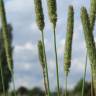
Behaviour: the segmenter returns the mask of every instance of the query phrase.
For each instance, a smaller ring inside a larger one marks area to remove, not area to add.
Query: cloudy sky
[[[13,38],[14,54],[14,62],[15,82],[16,88],[20,87],[21,86],[25,86],[29,88],[34,88],[32,87],[38,86],[42,88],[44,88],[43,83],[42,69],[39,62],[38,55],[37,46],[38,40],[42,39],[41,38],[41,34],[40,31],[39,31],[35,21],[34,2],[34,0],[5,0],[6,11],[7,19],[8,23],[12,24],[13,28],[13,34],[14,40]],[[59,64],[59,69],[60,83],[61,87],[65,88],[64,87],[64,71],[63,67],[64,61],[63,61],[65,37],[66,33],[67,19],[68,6],[71,5],[73,5],[75,10],[75,22],[74,35],[73,46],[72,59],[72,63],[69,76],[68,79],[68,87],[71,88],[77,83],[77,81],[81,79],[83,73],[85,61],[86,51],[84,40],[83,32],[80,17],[80,10],[82,6],[85,6],[88,10],[89,12],[90,4],[90,0],[57,0],[57,5],[58,19],[56,32],[57,36],[57,45]],[[48,68],[49,70],[50,86],[53,91],[56,87],[56,70],[54,57],[53,42],[53,34],[52,29],[48,16],[46,0],[42,0],[45,18],[45,21],[46,25],[44,30],[45,36],[46,54],[47,52]],[[88,65],[87,70],[87,74],[86,79],[89,80],[90,80],[90,65]]]

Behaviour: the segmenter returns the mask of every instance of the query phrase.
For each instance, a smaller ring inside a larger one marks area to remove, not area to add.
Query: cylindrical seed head
[[[95,42],[93,34],[91,31],[90,22],[87,11],[85,7],[82,7],[81,12],[81,18],[83,27],[84,33],[86,44],[87,50],[89,57],[90,60],[93,66],[94,62],[92,62],[96,59],[96,55]]]
[[[96,50],[94,36],[92,32],[91,31],[90,22],[86,8],[83,7],[81,10],[81,19],[83,27],[85,40],[86,44],[86,46],[89,58],[91,65],[92,73],[94,89],[95,95],[96,93]]]
[[[3,38],[4,42],[4,46],[6,54],[8,66],[9,70],[12,71],[12,66],[13,62],[12,57],[12,53],[10,51],[10,46],[8,37],[7,32],[8,34],[7,25],[6,14],[3,0],[0,0],[0,13],[1,17],[2,29]]]
[[[74,13],[73,6],[70,6],[69,8],[68,15],[68,19],[67,23],[68,21],[67,26],[67,30],[66,37],[65,46],[64,59],[64,66],[65,74],[68,75],[69,69],[71,65],[71,61],[72,47],[72,42],[73,36],[74,22]]]
[[[48,11],[50,20],[54,25],[55,26],[56,26],[57,18],[57,14],[56,10],[57,12],[56,0],[47,0]]]
[[[43,45],[41,40],[39,41],[38,42],[38,52],[39,58],[42,68],[45,68],[45,64],[44,57],[44,50]]]
[[[35,10],[36,16],[36,20],[38,27],[42,32],[43,30],[45,25],[44,21],[44,17],[42,5],[42,1],[40,0],[34,0]]]
[[[91,30],[93,33],[95,23],[96,15],[96,0],[90,0],[91,2],[90,17],[90,22]]]

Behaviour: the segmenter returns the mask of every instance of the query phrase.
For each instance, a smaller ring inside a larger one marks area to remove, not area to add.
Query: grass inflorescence
[[[64,59],[64,66],[65,74],[68,75],[70,68],[71,64],[71,60],[72,46],[73,33],[74,23],[74,13],[73,6],[70,6],[69,8],[68,17],[67,30],[66,37],[65,46]]]
[[[65,96],[67,96],[67,80],[68,74],[70,70],[71,64],[72,50],[72,42],[73,38],[74,24],[74,11],[73,6],[69,6],[68,16],[67,23],[67,30],[66,37],[65,46],[64,59],[64,70],[66,79],[65,80],[65,88],[66,88],[65,92]]]
[[[4,47],[7,59],[8,67],[13,77],[13,68],[12,70],[13,64],[13,60],[11,48],[10,46],[10,42],[8,36],[7,22],[7,21],[5,9],[4,2],[3,0],[0,0],[0,13],[1,17],[2,29],[2,33],[3,37]],[[15,86],[13,81],[14,91],[14,95],[16,96],[15,90]],[[12,80],[13,80],[13,79],[12,78]]]
[[[47,91],[47,87],[46,76],[45,63],[44,56],[45,58],[44,53],[44,48],[41,40],[39,40],[38,43],[38,53],[41,66],[42,66],[43,72],[44,81],[45,89],[46,93],[45,91],[46,94],[45,95],[47,96],[48,92]]]
[[[41,32],[42,37],[41,35],[42,39],[42,43],[43,45],[43,49],[44,47],[43,52],[45,64],[45,68],[46,72],[45,70],[46,74],[47,82],[47,86],[48,96],[50,96],[50,89],[49,80],[48,69],[47,65],[48,67],[47,61],[45,49],[44,38],[44,32],[43,32],[45,24],[44,21],[44,17],[42,5],[42,1],[40,0],[34,0],[35,10],[36,18],[36,22],[38,27]]]
[[[86,9],[85,7],[82,7],[81,12],[81,18],[84,32],[85,39],[87,50],[87,51],[91,65],[92,77],[93,78],[94,90],[95,90],[96,90],[96,50],[94,36],[93,37],[93,32],[91,30],[90,20]],[[96,93],[96,91],[95,91],[95,95]]]

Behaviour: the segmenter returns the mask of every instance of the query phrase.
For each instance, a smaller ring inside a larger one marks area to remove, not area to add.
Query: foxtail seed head
[[[91,2],[90,17],[90,20],[91,30],[93,33],[95,23],[96,15],[96,0],[90,0]]]
[[[56,10],[57,12],[56,0],[47,0],[48,10],[50,20],[54,25],[55,27],[56,25],[57,19],[57,15]]]
[[[36,19],[37,24],[39,29],[42,31],[43,31],[45,25],[44,21],[44,17],[42,5],[42,1],[40,0],[34,0],[35,7]]]
[[[90,33],[91,35],[91,30],[89,17],[87,11],[88,10],[84,7],[82,7],[81,10],[81,18],[84,31],[85,32],[89,31],[90,29]],[[87,29],[87,30],[86,31],[86,29]]]
[[[69,8],[68,15],[68,19],[67,23],[68,21],[67,25],[67,29],[66,38],[65,47],[64,60],[64,66],[65,74],[68,75],[70,66],[71,66],[71,61],[72,47],[72,42],[73,36],[74,22],[74,11],[73,6],[70,6]]]
[[[0,0],[0,13],[1,17],[2,29],[3,38],[4,42],[4,46],[6,54],[8,66],[9,70],[12,71],[12,66],[13,62],[12,58],[13,60],[12,56],[12,52],[11,54],[10,49],[9,40],[7,34],[8,33],[7,26],[7,22],[5,9],[3,0]]]
[[[44,55],[44,50],[43,45],[41,40],[39,40],[38,43],[38,52],[39,58],[42,68],[46,67],[45,66]]]
[[[84,32],[85,39],[86,43],[87,50],[89,58],[90,61],[92,66],[94,66],[96,63],[96,52],[95,54],[96,51],[95,46],[95,42],[93,33],[91,31],[90,22],[87,11],[85,7],[82,7],[81,12],[81,19]],[[95,61],[95,62],[94,63],[94,61]]]

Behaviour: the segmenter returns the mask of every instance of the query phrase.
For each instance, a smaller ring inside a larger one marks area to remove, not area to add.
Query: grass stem
[[[18,96],[16,94],[15,83],[14,78],[14,74],[11,70],[12,80],[13,88],[14,92],[14,96]]]
[[[42,41],[44,49],[44,56],[45,60],[44,58],[45,62],[46,74],[47,78],[47,82],[48,84],[47,83],[48,91],[48,96],[50,96],[50,91],[49,78],[48,70],[47,61],[45,49],[44,36],[44,32],[42,30]]]
[[[46,74],[43,68],[43,75],[45,88],[45,96],[47,96],[48,92],[47,87],[46,76]]]
[[[56,65],[56,69],[57,81],[58,94],[58,96],[60,96],[60,91],[59,80],[59,76],[58,63],[57,51],[56,44],[56,37],[55,26],[53,24],[54,36],[54,45],[55,55]]]
[[[84,74],[83,79],[82,92],[82,96],[84,96],[85,84],[86,73],[87,67],[87,55],[86,53],[85,65]]]
[[[65,80],[65,96],[67,96],[67,79],[68,77],[66,73]]]

